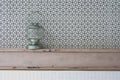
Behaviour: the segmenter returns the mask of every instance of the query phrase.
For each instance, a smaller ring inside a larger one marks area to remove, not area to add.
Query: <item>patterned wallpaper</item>
[[[40,41],[44,48],[120,48],[120,0],[0,0],[0,47],[3,48],[25,48],[25,47],[28,43],[26,36],[25,38],[26,32],[25,30],[28,25],[27,21],[27,17],[31,12],[38,11],[42,14],[44,15],[44,19],[45,20],[41,19],[41,23],[44,27],[45,29],[45,33],[44,38]]]

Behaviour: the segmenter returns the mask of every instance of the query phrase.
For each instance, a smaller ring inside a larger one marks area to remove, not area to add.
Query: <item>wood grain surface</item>
[[[0,69],[3,70],[37,70],[118,70],[119,72],[120,68],[120,49],[44,49],[36,50],[18,49],[0,49]]]

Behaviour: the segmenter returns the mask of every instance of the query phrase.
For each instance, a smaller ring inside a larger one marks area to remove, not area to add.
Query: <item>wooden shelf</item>
[[[3,70],[37,70],[120,70],[120,49],[48,49],[32,50],[22,49],[18,49],[14,48],[16,49],[0,49],[0,69]]]

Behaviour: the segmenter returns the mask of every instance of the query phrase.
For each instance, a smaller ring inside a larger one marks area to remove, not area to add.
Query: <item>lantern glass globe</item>
[[[28,20],[29,24],[27,28],[27,38],[29,41],[30,42],[28,46],[27,45],[27,49],[38,49],[42,48],[40,44],[40,40],[43,38],[45,29],[43,27],[40,21],[41,21],[42,17],[41,19],[41,14],[38,13],[40,12],[34,12],[30,15],[29,16]]]

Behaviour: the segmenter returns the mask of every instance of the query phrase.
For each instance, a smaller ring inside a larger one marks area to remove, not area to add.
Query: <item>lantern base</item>
[[[31,49],[35,50],[36,49],[40,49],[40,46],[39,45],[35,45],[29,44],[27,47],[27,49]]]

